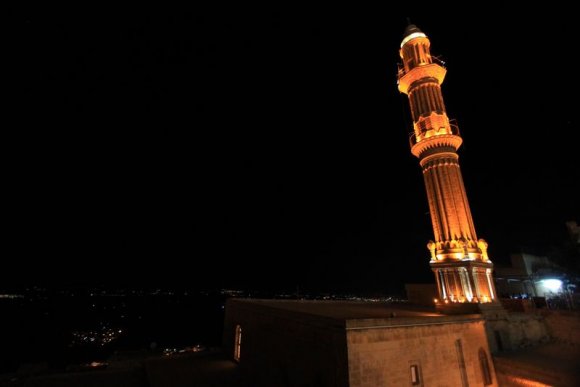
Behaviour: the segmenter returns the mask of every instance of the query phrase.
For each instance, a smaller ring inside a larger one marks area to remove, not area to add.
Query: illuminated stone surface
[[[356,386],[363,387],[412,385],[411,366],[417,366],[419,386],[480,386],[485,384],[480,355],[486,358],[491,381],[488,385],[497,386],[494,368],[487,341],[483,318],[479,315],[445,315],[436,313],[432,307],[421,308],[416,306],[387,304],[380,302],[230,299],[227,301],[224,331],[224,350],[233,357],[234,353],[236,327],[241,326],[244,332],[239,368],[253,386],[285,385],[290,386]]]
[[[399,90],[408,95],[413,122],[413,133],[410,138],[411,152],[419,158],[424,178],[434,234],[434,241],[430,241],[427,246],[431,256],[430,264],[435,274],[439,296],[438,301],[444,303],[482,303],[497,302],[492,275],[493,265],[487,254],[487,243],[477,237],[461,173],[457,151],[462,144],[462,140],[458,127],[447,115],[441,90],[446,71],[441,62],[430,55],[430,39],[415,26],[411,25],[406,31],[401,46],[400,53],[403,63],[398,75]]]

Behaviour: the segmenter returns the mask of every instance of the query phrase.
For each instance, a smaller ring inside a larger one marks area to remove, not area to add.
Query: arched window
[[[241,349],[242,335],[242,329],[240,325],[236,325],[235,332],[234,353],[234,359],[239,362],[240,360]]]
[[[488,358],[486,353],[484,349],[480,347],[479,352],[479,359],[483,377],[483,381],[485,386],[490,385],[492,384],[492,380],[491,373],[489,367]]]

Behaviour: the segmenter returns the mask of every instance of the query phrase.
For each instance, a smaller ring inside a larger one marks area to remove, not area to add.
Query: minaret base
[[[491,303],[496,301],[496,293],[492,276],[493,265],[490,261],[468,260],[450,260],[446,261],[431,261],[430,265],[435,275],[439,297],[435,302],[442,304],[470,304]]]

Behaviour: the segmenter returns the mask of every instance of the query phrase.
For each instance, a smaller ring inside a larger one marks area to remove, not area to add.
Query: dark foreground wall
[[[551,337],[557,341],[560,342],[576,346],[580,346],[580,311],[543,311],[542,313]]]
[[[233,301],[227,302],[224,331],[224,351],[233,355],[236,326],[240,325],[242,329],[242,344],[239,364],[242,372],[257,386],[329,386],[344,387],[348,386],[348,371],[345,327],[338,322],[318,316],[310,316],[280,309],[270,308],[254,303],[237,302]]]
[[[92,387],[144,387],[149,386],[145,372],[142,367],[141,368],[127,369],[113,371],[101,372],[73,373],[54,375],[30,379],[26,380],[19,384],[14,385],[25,387],[71,387],[75,386]]]

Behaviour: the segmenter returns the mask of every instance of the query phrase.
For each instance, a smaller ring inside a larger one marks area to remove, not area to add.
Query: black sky
[[[545,251],[565,237],[564,221],[579,218],[578,134],[576,42],[572,10],[559,10],[552,15],[539,8],[519,17],[489,10],[463,17],[353,8],[285,10],[259,9],[58,9],[48,8],[17,11],[10,28],[7,48],[9,109],[15,118],[6,123],[6,162],[4,170],[6,245],[1,280],[13,284],[138,284],[293,289],[395,291],[405,282],[431,281],[426,243],[432,236],[423,183],[417,160],[410,154],[407,137],[412,128],[406,99],[396,89],[398,49],[407,14],[431,38],[433,55],[441,55],[449,70],[443,89],[449,116],[458,120],[465,142],[459,156],[479,237],[487,239],[494,262],[507,262],[509,253],[525,246]]]

